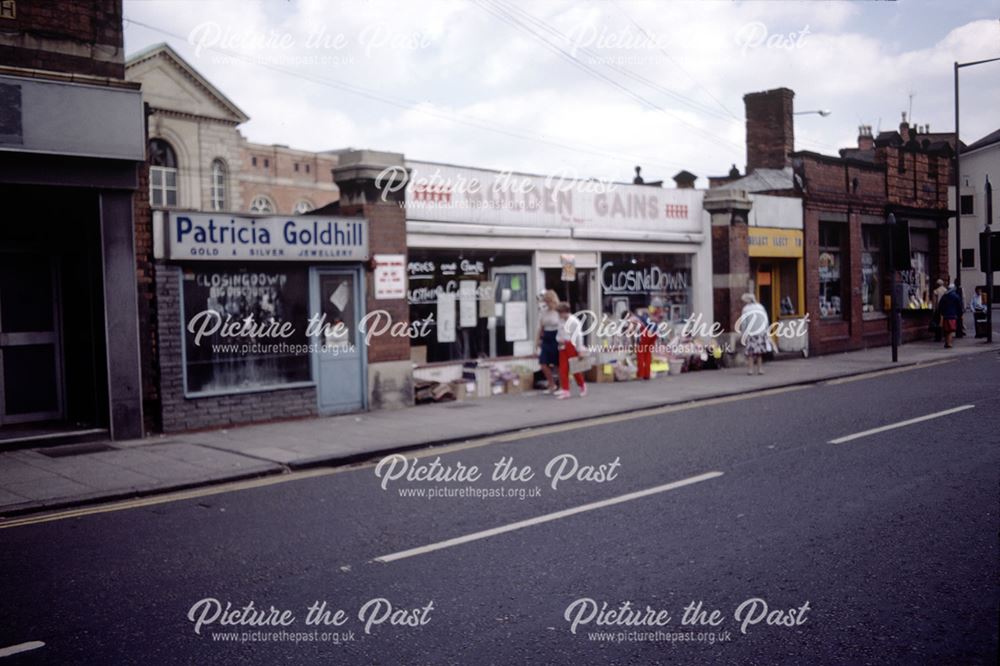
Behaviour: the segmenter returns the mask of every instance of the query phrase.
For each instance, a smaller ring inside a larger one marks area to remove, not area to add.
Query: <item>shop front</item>
[[[584,322],[589,346],[597,346],[601,323],[659,307],[665,319],[679,324],[696,312],[711,320],[711,258],[706,244],[707,218],[701,207],[702,191],[547,177],[420,162],[407,162],[411,180],[406,193],[408,261],[408,298],[411,321],[434,319],[427,338],[411,341],[416,380],[451,382],[478,364],[523,375],[536,369],[540,293],[552,289]]]
[[[285,218],[157,211],[154,220],[157,267],[159,339],[163,429],[173,431],[279,418],[342,413],[366,409],[366,349],[359,327],[365,314],[365,262],[368,258],[368,228],[365,219],[321,216],[301,216]]]
[[[6,202],[0,224],[0,447],[75,441],[92,438],[129,439],[143,436],[143,415],[132,200],[139,185],[139,169],[144,157],[142,101],[137,87],[108,79],[79,78],[89,83],[68,83],[68,77],[33,71],[30,76],[0,75],[0,194]],[[71,109],[75,122],[65,121],[65,109]]]

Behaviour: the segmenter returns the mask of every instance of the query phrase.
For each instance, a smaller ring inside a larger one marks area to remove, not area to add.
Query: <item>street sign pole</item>
[[[992,207],[992,185],[987,174],[985,187],[986,207],[986,222],[985,231],[986,235],[985,254],[982,258],[986,272],[986,286],[987,324],[986,341],[988,345],[992,343],[993,324],[992,320],[993,304],[993,266],[992,247],[993,233],[991,229],[991,225],[993,212]]]
[[[897,323],[896,280],[896,269],[894,253],[894,249],[896,237],[895,229],[896,223],[895,215],[891,212],[887,218],[887,223],[889,231],[888,236],[888,241],[889,262],[891,278],[890,305],[890,330],[892,363],[898,362]]]

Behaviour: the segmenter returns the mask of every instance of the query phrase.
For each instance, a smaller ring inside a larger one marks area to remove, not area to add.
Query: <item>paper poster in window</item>
[[[478,282],[474,280],[460,280],[459,297],[459,326],[463,328],[474,327],[477,325],[477,306],[476,299]]]
[[[478,314],[479,318],[486,318],[495,316],[495,302],[492,290],[483,289],[479,297]]]
[[[505,313],[505,341],[510,342],[527,339],[527,303],[523,301],[511,301],[506,304]]]
[[[456,341],[456,294],[452,293],[439,293],[437,296],[437,340],[441,343],[449,343]]]

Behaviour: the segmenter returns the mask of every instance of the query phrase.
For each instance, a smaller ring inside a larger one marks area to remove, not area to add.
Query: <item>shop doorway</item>
[[[534,352],[534,333],[532,329],[535,305],[529,282],[531,271],[530,266],[506,266],[491,269],[491,278],[494,284],[495,322],[490,335],[490,356],[494,358],[500,356],[528,355]]]
[[[545,289],[551,289],[556,292],[560,300],[568,303],[574,313],[591,310],[590,291],[593,269],[575,269],[574,280],[563,280],[563,270],[559,268],[547,268],[542,270],[545,282]]]
[[[754,290],[757,300],[768,312],[769,320],[773,322],[786,317],[798,316],[801,312],[801,279],[800,260],[794,259],[777,258],[775,259],[751,259],[751,271],[754,281]]]
[[[0,256],[0,425],[57,420],[64,418],[63,363],[60,329],[59,281],[56,261],[53,257],[27,252],[2,252]]]
[[[312,341],[318,346],[314,354],[314,370],[317,383],[318,408],[321,415],[359,411],[365,408],[365,363],[366,351],[363,338],[358,332],[358,323],[363,315],[361,296],[363,292],[360,273],[355,269],[337,269],[315,268],[311,275],[312,312],[324,315],[324,326]]]
[[[12,446],[28,437],[37,442],[70,434],[107,432],[108,424],[108,366],[105,325],[102,254],[98,195],[91,191],[69,188],[0,185],[0,192],[10,209],[0,222],[0,446]]]

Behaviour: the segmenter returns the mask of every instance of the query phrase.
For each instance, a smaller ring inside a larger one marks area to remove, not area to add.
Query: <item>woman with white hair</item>
[[[746,293],[740,298],[744,304],[738,323],[738,328],[748,361],[748,375],[763,374],[763,355],[770,352],[772,348],[768,333],[769,321],[767,312],[751,293]]]

